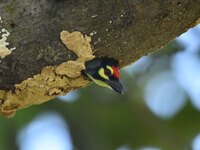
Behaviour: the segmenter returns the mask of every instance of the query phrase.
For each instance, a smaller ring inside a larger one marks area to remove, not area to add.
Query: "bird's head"
[[[122,84],[121,85],[119,78],[120,80],[120,74],[118,68],[118,61],[112,58],[102,57],[100,58],[96,58],[92,60],[85,63],[86,68],[84,71],[85,74],[93,81],[97,84],[101,86],[103,86],[111,88],[117,92],[122,94],[123,93],[123,89]]]

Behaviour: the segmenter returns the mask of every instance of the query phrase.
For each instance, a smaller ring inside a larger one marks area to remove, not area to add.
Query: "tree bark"
[[[86,45],[91,48],[95,57],[105,56],[117,59],[122,67],[131,63],[142,56],[153,52],[164,46],[179,35],[200,22],[200,0],[187,0],[183,1],[177,0],[156,0],[152,1],[144,0],[75,0],[50,0],[52,1],[44,0],[25,0],[27,1],[19,0],[0,0],[0,61],[0,113],[4,115],[12,115],[17,110],[34,104],[38,104],[46,101],[70,91],[87,85],[89,81],[86,81],[81,77],[80,70],[84,68],[83,63],[93,57],[91,52],[88,59],[83,58],[81,54],[74,46],[82,46]],[[60,33],[65,30],[76,34],[72,41],[72,49],[67,43],[69,39],[63,42],[60,37]],[[72,65],[79,66],[77,70],[72,68],[71,73],[76,75],[69,76],[69,66],[67,74],[64,67]],[[90,45],[88,45],[87,37],[83,37],[80,33],[91,37]],[[82,42],[76,40],[77,35]],[[60,71],[58,67],[62,68]]]

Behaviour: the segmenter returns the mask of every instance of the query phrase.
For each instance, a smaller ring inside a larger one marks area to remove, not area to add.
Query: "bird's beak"
[[[113,80],[109,80],[105,82],[115,91],[121,94],[123,94],[123,87],[121,83],[119,82],[121,81]]]

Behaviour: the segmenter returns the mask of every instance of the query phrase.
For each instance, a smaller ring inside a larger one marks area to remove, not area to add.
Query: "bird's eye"
[[[106,74],[104,75],[110,76],[111,75],[111,71],[109,69],[105,69],[104,73]]]

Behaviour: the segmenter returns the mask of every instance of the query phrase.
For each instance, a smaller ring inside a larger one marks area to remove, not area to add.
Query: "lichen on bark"
[[[56,66],[48,66],[43,68],[40,74],[35,75],[31,78],[26,79],[21,83],[15,85],[15,90],[6,91],[4,90],[0,90],[0,113],[6,116],[13,116],[17,110],[34,104],[39,104],[54,98],[59,95],[63,95],[72,90],[78,88],[85,86],[90,82],[86,80],[81,76],[81,71],[85,68],[84,63],[94,58],[92,50],[90,44],[91,38],[87,36],[83,36],[81,33],[76,31],[71,33],[67,31],[62,31],[60,36],[62,41],[66,46],[66,47],[72,51],[78,56],[77,60],[73,61],[68,61]]]

